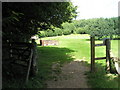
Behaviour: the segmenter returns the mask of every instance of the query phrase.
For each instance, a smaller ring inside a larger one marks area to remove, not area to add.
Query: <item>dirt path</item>
[[[54,77],[55,76],[57,77],[55,78],[51,81],[47,81],[47,84],[48,88],[90,88],[87,84],[87,79],[85,73],[87,71],[89,71],[89,68],[85,66],[83,62],[81,61],[73,61],[71,62],[66,64],[65,63],[61,69],[62,71],[61,73],[57,75],[58,74],[53,73]],[[57,66],[56,64],[54,67],[53,65],[53,69]]]

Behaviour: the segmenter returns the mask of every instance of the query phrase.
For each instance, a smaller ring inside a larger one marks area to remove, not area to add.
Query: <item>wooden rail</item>
[[[105,58],[107,57],[98,57],[100,58],[95,58],[95,60],[107,59]]]
[[[95,44],[95,46],[106,46],[106,45],[102,43],[103,44]]]

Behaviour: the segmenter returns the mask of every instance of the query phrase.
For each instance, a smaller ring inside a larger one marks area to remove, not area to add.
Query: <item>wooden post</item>
[[[26,78],[26,82],[25,83],[27,84],[29,77],[31,65],[32,60],[33,50],[31,48],[31,54],[29,60],[30,58],[29,63],[27,73]]]
[[[107,72],[111,72],[111,64],[110,51],[110,40],[108,39],[105,40],[106,48],[106,70]]]
[[[42,46],[42,40],[40,38],[40,46]]]
[[[30,74],[34,75],[33,74],[35,75],[37,71],[36,64],[36,60],[37,56],[36,58],[37,54],[36,56],[37,52],[36,48],[37,46],[37,42],[36,44],[35,39],[32,39],[31,53],[29,62],[28,67],[26,79],[26,84],[27,84],[29,77]]]
[[[90,38],[91,42],[91,72],[94,72],[95,70],[95,37],[92,37]]]
[[[32,60],[31,71],[31,75],[34,76],[36,75],[37,71],[37,61],[36,63],[37,57],[37,42],[36,44],[35,39],[32,39],[32,43],[33,47],[32,46],[33,52]]]

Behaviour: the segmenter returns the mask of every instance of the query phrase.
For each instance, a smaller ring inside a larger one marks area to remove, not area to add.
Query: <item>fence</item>
[[[91,37],[90,39],[91,43],[91,72],[95,72],[95,60],[107,59],[106,60],[106,70],[110,72],[111,72],[111,63],[110,50],[110,46],[111,48],[110,44],[110,40],[106,38],[107,39],[104,39],[103,43],[99,44],[95,44],[95,37]],[[97,46],[106,46],[106,57],[99,57],[95,58],[95,47],[99,47]]]
[[[56,40],[40,40],[40,45],[43,46],[56,45],[58,45],[60,43]]]

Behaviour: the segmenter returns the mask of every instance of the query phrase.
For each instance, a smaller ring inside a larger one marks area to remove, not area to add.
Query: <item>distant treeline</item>
[[[112,18],[98,18],[90,19],[84,20],[86,19],[79,20],[75,20],[71,23],[69,23],[67,22],[62,24],[62,28],[57,28],[49,29],[45,31],[41,31],[38,33],[39,37],[45,37],[58,36],[62,35],[77,34],[88,34],[96,36],[98,39],[102,39],[103,38],[108,37],[112,39],[114,35],[115,36],[118,37],[116,36],[120,35],[120,33],[118,29],[118,17],[114,17]]]

